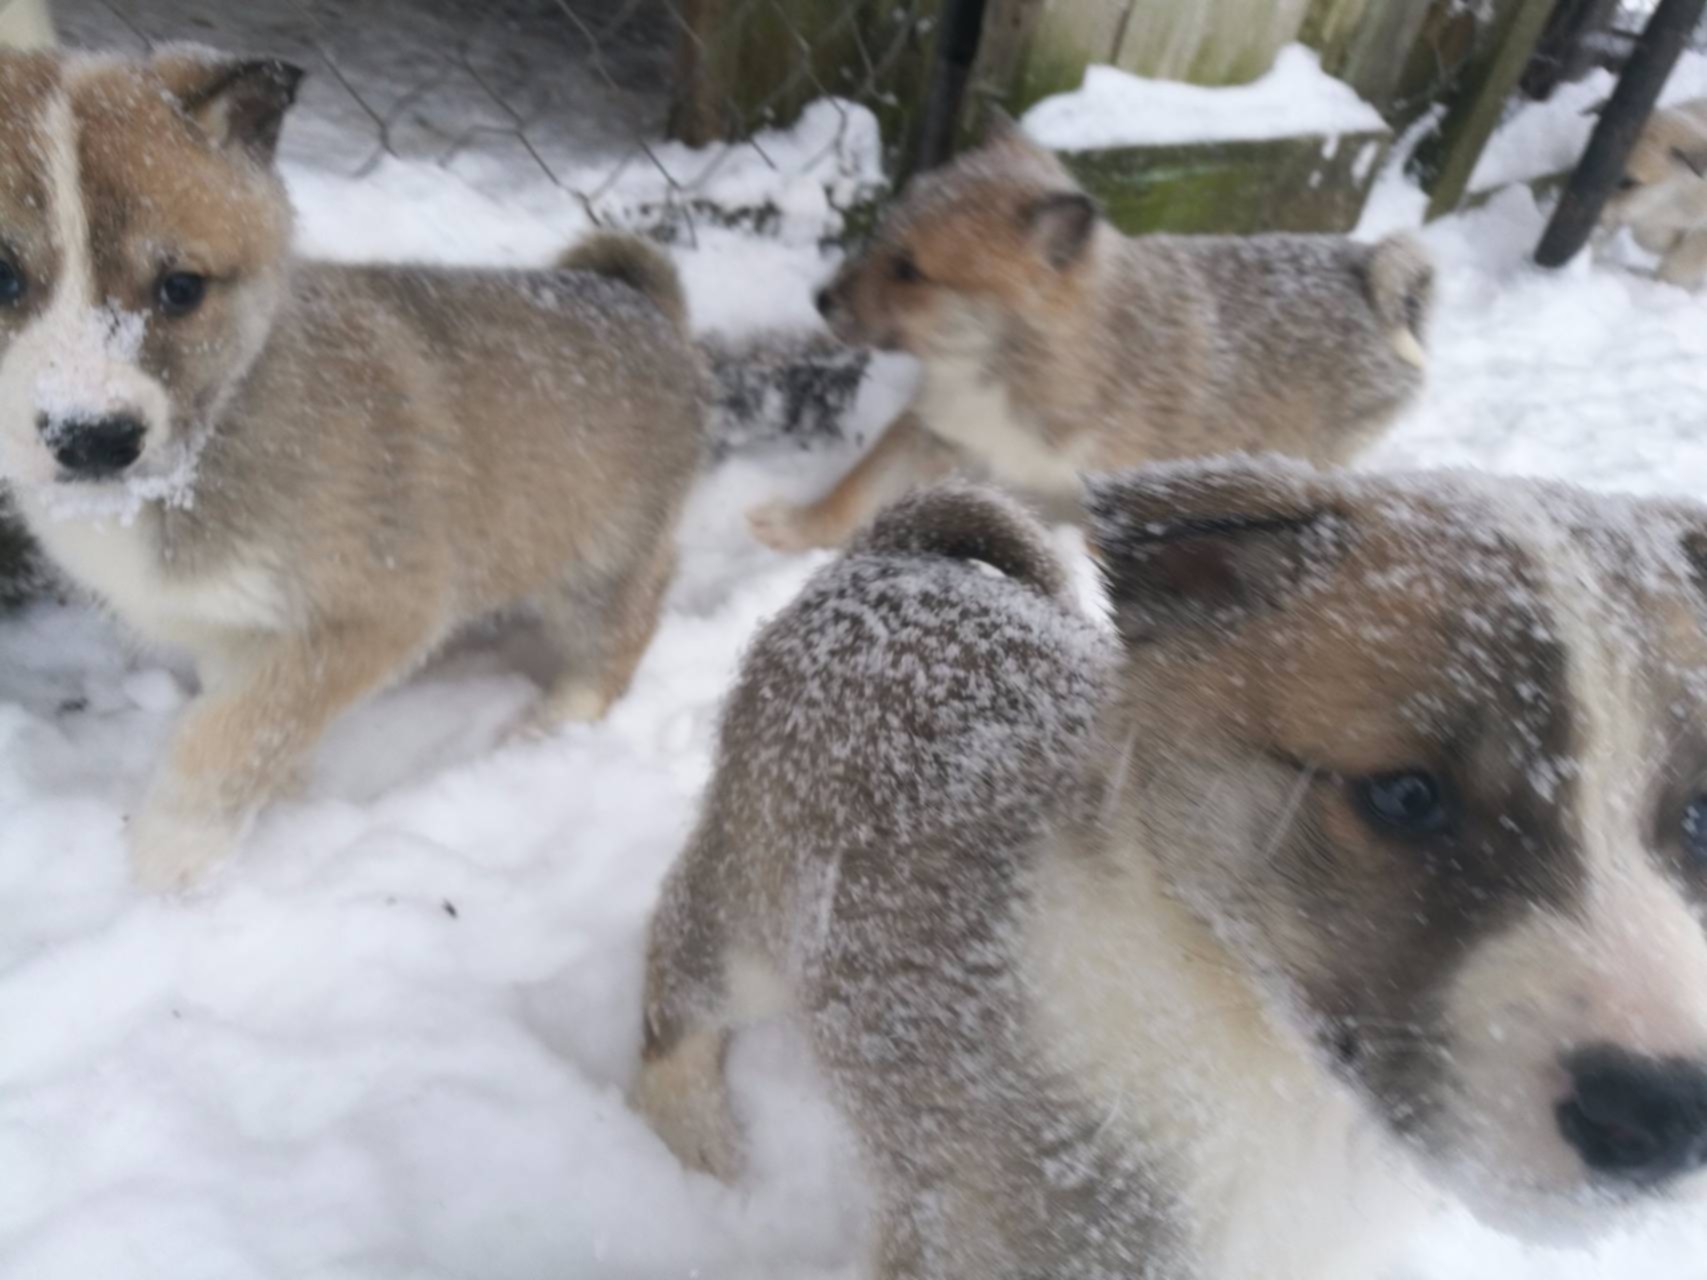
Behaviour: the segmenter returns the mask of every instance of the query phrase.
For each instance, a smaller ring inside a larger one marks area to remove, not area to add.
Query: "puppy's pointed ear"
[[[1289,598],[1326,577],[1343,556],[1351,527],[1325,477],[1302,464],[1260,459],[1238,459],[1142,469],[1093,483],[1086,498],[1092,519],[1091,539],[1119,631],[1130,645],[1144,644],[1177,627],[1203,627],[1227,631],[1254,614],[1283,606]]]
[[[229,58],[209,50],[169,45],[154,56],[152,63],[183,111],[218,147],[245,155],[266,166],[274,160],[285,114],[293,104],[304,72],[293,64],[271,59],[253,60]]]
[[[1693,148],[1673,147],[1670,152],[1674,159],[1688,169],[1696,178],[1707,178],[1707,147],[1697,147]]]
[[[1069,190],[1049,194],[1029,204],[1024,214],[1028,232],[1046,261],[1056,269],[1063,270],[1077,262],[1088,246],[1101,214],[1094,200],[1083,192]]]

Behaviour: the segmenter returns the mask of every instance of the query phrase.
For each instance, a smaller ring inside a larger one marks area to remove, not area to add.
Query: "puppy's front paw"
[[[539,702],[507,727],[501,735],[501,745],[536,743],[553,737],[567,725],[596,723],[605,717],[611,702],[597,687],[578,681],[568,680],[550,689]]]
[[[746,516],[752,534],[758,541],[775,550],[783,552],[797,552],[830,545],[817,528],[809,509],[784,502],[772,502],[750,509]]]
[[[739,1180],[745,1161],[740,1129],[732,1110],[721,1066],[721,1037],[711,1032],[688,1037],[673,1055],[642,1064],[629,1098],[629,1105],[646,1119],[668,1148],[687,1168],[708,1174],[729,1185]]]
[[[131,821],[128,837],[133,875],[139,886],[148,891],[162,893],[180,891],[194,886],[214,864],[231,854],[241,835],[241,825],[210,814],[198,814],[152,797]]]

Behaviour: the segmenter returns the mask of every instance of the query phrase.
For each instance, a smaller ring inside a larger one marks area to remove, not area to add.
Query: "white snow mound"
[[[1023,130],[1040,143],[1055,150],[1077,151],[1130,146],[1256,140],[1298,136],[1333,136],[1384,129],[1380,114],[1349,86],[1324,72],[1317,54],[1299,43],[1283,47],[1269,72],[1246,85],[1210,87],[1140,77],[1104,64],[1087,67],[1081,89],[1040,100],[1022,118]]]

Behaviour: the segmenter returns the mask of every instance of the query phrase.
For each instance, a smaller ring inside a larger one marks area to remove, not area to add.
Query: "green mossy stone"
[[[1354,228],[1392,138],[1383,130],[1343,135],[1335,141],[1318,135],[1267,140],[1121,148],[1065,153],[1061,157],[1086,189],[1100,201],[1111,222],[1126,233],[1252,234],[1269,231],[1344,233]]]

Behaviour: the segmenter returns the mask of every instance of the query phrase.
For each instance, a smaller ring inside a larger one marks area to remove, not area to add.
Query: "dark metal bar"
[[[942,0],[939,19],[942,25],[938,37],[931,83],[927,91],[909,167],[911,172],[931,168],[951,158],[955,147],[955,135],[967,86],[980,44],[987,0]]]
[[[1589,240],[1607,200],[1624,173],[1630,153],[1688,39],[1700,21],[1707,0],[1661,0],[1642,33],[1599,120],[1582,157],[1572,175],[1535,253],[1535,261],[1543,267],[1558,267],[1570,262]]]

